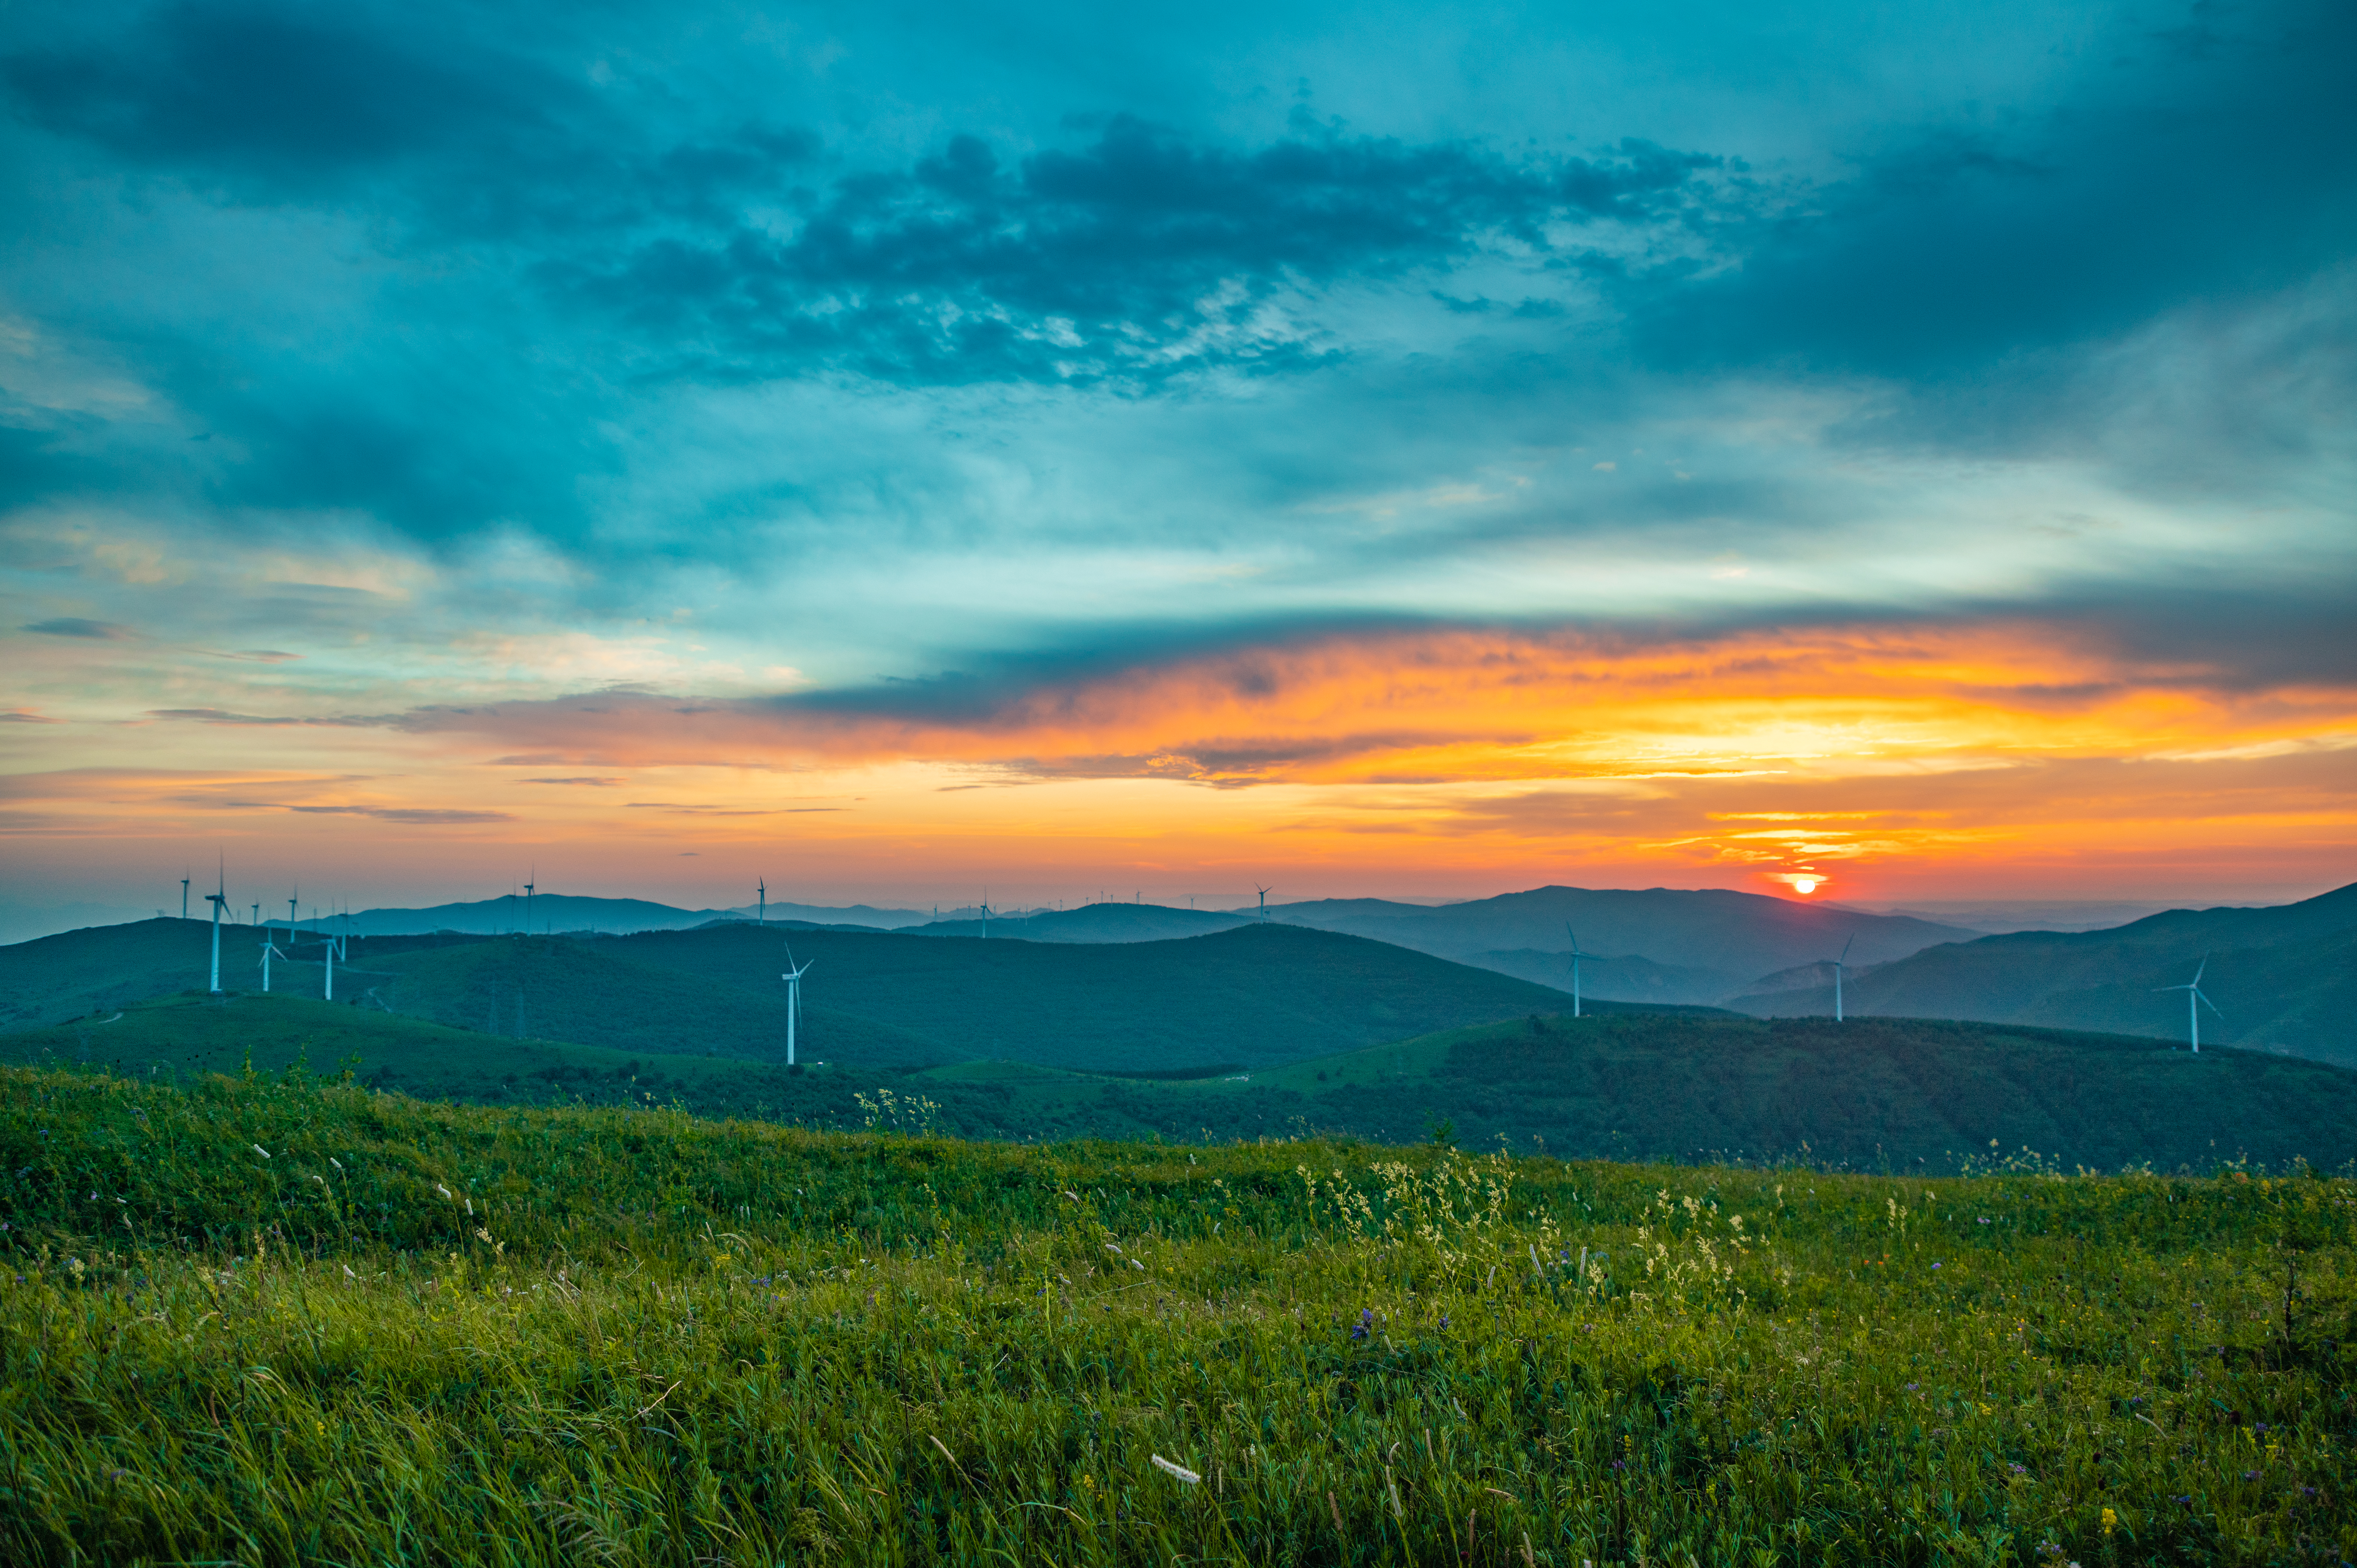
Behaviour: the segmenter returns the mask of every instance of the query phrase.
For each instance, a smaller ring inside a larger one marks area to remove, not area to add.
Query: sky
[[[221,861],[240,905],[300,884],[357,908],[544,888],[673,900],[942,903],[1329,897],[1469,897],[1538,885],[1712,886],[1873,905],[1977,898],[2277,902],[2357,878],[2357,10],[2322,4],[808,5],[78,4],[11,7],[0,90],[0,926],[166,907],[189,867]]]

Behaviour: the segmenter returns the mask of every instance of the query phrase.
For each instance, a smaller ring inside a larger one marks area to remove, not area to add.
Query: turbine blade
[[[2207,955],[2205,954],[2197,968],[2197,972],[2191,983],[2197,987],[2200,981],[2206,970],[2206,962]]]
[[[2202,1004],[2210,1007],[2213,1014],[2222,1019],[2223,1015],[2205,994],[2195,990],[2192,994],[2198,998]]]
[[[1852,933],[1848,939],[1845,940],[1845,945],[1837,962],[1846,962],[1846,955],[1855,939],[1855,933]]]

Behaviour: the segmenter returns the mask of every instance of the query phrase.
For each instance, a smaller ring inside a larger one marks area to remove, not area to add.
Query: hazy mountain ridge
[[[2234,1045],[2357,1065],[2357,884],[2291,906],[2169,911],[2108,930],[2079,933],[2014,933],[1935,947],[1849,977],[1844,991],[1845,1011],[1860,1015],[1962,1016],[2184,1040],[2187,1035],[2186,994],[2163,989],[2186,983],[2201,968],[2203,990],[2220,1012],[2202,1011],[2204,1045]],[[1770,994],[1760,992],[1729,999],[1726,1005],[1763,1016],[1832,1013],[1832,988],[1823,985]]]
[[[927,936],[958,936],[1062,943],[1118,943],[1158,940],[1202,935],[1254,923],[1252,918],[1232,913],[1133,903],[1101,902],[1069,910],[1050,910],[993,918],[985,924],[977,918],[938,920],[906,929],[906,934]]]
[[[521,933],[571,934],[584,932],[620,934],[651,929],[683,929],[717,921],[757,920],[757,908],[686,909],[650,900],[545,893],[527,897],[521,894],[423,908],[374,908],[342,916],[302,914],[298,927],[365,935],[419,935],[447,931],[481,935]],[[766,918],[774,921],[797,919],[888,929],[923,922],[928,917],[914,911],[886,910],[864,905],[838,908],[773,902],[767,906]],[[265,923],[285,924],[266,899],[261,904]]]
[[[1744,989],[1753,978],[1837,956],[1848,942],[1853,962],[1861,965],[1900,958],[1936,944],[1975,938],[1978,932],[1930,921],[1725,890],[1604,890],[1551,886],[1436,908],[1371,899],[1327,900],[1271,907],[1271,919],[1361,935],[1466,962],[1482,962],[1482,954],[1538,954],[1487,965],[1531,978],[1551,959],[1560,978],[1547,983],[1568,986],[1567,926],[1577,933],[1582,949],[1626,965],[1591,986],[1596,996],[1708,1005]],[[1590,991],[1590,964],[1583,961],[1583,991]]]

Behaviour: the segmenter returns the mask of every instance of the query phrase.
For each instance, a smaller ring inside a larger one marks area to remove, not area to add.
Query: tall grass
[[[2096,1178],[2015,1174],[1926,1183],[1793,1172],[1609,1166],[1308,1142],[1192,1150],[1135,1144],[997,1145],[700,1121],[672,1112],[454,1109],[294,1077],[209,1079],[185,1089],[19,1069],[1,1073],[0,1558],[12,1563],[1654,1563],[2340,1562],[2357,1555],[2351,1509],[2357,1185],[2318,1177]]]

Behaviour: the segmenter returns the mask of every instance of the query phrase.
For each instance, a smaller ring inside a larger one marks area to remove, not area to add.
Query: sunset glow
[[[1688,29],[1504,18],[1476,45],[1426,13],[1302,12],[1293,43],[1245,49],[1230,19],[1135,50],[1107,17],[1053,48],[944,12],[928,30],[840,18],[748,54],[690,24],[547,13],[527,28],[456,16],[430,59],[401,18],[356,13],[318,29],[134,6],[44,21],[9,76],[11,166],[41,172],[0,274],[0,384],[15,476],[0,520],[7,665],[0,746],[10,908],[155,908],[188,863],[226,854],[242,886],[315,885],[365,902],[483,896],[536,866],[549,886],[695,902],[854,901],[1153,899],[1480,895],[1536,885],[1726,886],[1820,900],[2289,898],[2357,877],[2356,427],[2346,418],[2356,140],[2293,130],[2348,117],[2328,46],[2248,63],[2298,31],[2289,12],[2238,14],[2236,47],[2180,52],[2143,13],[2018,14],[1926,49],[1836,16]],[[354,106],[245,107],[260,81],[350,57],[392,97]],[[468,128],[411,126],[420,101],[476,106]],[[1787,91],[1799,58],[1850,98]]]

